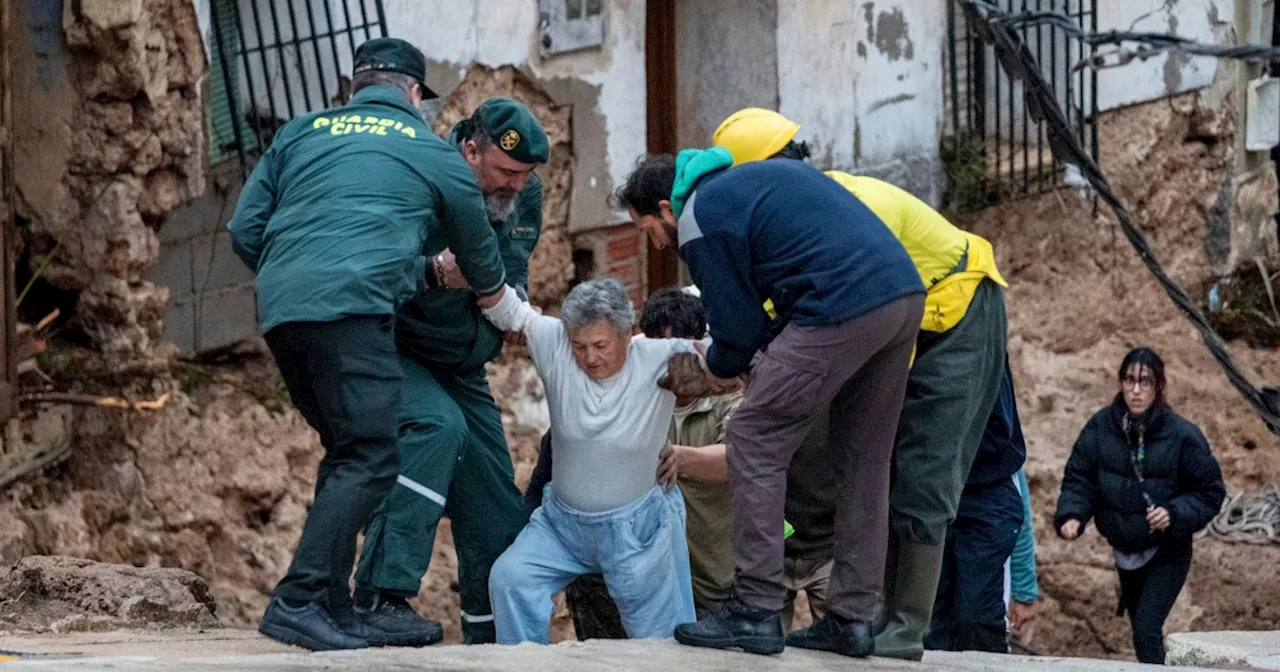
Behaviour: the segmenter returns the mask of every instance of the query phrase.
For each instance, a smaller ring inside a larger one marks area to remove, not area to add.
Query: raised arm
[[[495,326],[505,332],[519,332],[525,334],[530,354],[535,364],[546,383],[546,376],[551,375],[555,367],[549,365],[558,352],[568,352],[567,343],[567,335],[561,321],[557,318],[542,315],[539,310],[520,298],[513,288],[506,286],[506,290],[491,307],[486,307],[482,300],[481,307],[482,314]]]

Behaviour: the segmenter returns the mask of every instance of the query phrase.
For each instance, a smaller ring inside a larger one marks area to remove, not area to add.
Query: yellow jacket
[[[916,266],[928,291],[921,330],[943,333],[957,324],[967,311],[977,287],[984,278],[989,278],[1004,288],[1008,286],[996,267],[993,247],[985,239],[955,227],[933,208],[904,190],[878,179],[835,171],[826,173],[856,196],[883,221],[903,245]],[[963,269],[956,268],[967,251],[968,255]]]
[[[964,316],[978,286],[984,278],[989,278],[1004,288],[1008,286],[996,267],[993,247],[985,239],[955,227],[933,208],[904,190],[875,178],[851,175],[840,171],[827,171],[827,175],[839,183],[861,200],[891,231],[902,244],[913,261],[928,292],[921,330],[935,332],[944,332],[955,326]],[[769,302],[765,307],[772,317],[774,312]],[[964,268],[957,268],[963,259],[965,263]]]

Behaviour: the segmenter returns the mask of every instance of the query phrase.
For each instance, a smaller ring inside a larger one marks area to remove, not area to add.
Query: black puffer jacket
[[[1055,531],[1072,518],[1084,524],[1094,517],[1099,531],[1115,549],[1127,552],[1138,552],[1177,538],[1187,538],[1206,526],[1218,512],[1226,495],[1220,468],[1199,428],[1159,402],[1147,413],[1145,433],[1145,457],[1142,464],[1143,479],[1140,483],[1132,461],[1138,436],[1125,434],[1122,423],[1127,408],[1119,395],[1112,404],[1096,413],[1084,427],[1067,462],[1055,518]],[[1166,530],[1152,533],[1146,520],[1145,491],[1154,505],[1168,509],[1171,523]]]

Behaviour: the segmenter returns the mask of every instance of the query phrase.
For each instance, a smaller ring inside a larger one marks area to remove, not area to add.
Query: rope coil
[[[1255,493],[1235,493],[1228,497],[1219,513],[1208,526],[1206,533],[1227,542],[1238,543],[1259,544],[1280,543],[1280,485],[1272,484]]]

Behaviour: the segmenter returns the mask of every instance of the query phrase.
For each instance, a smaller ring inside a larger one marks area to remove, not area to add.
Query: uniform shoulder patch
[[[500,145],[503,150],[508,152],[514,149],[519,143],[521,138],[518,132],[513,129],[509,129],[500,137]]]

